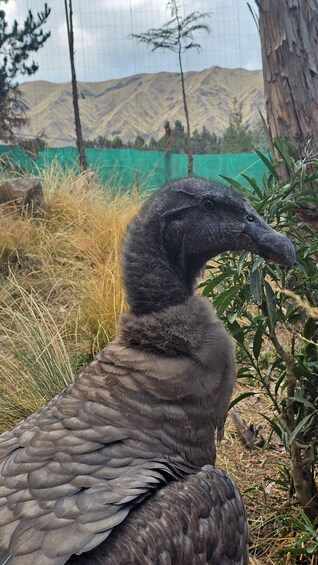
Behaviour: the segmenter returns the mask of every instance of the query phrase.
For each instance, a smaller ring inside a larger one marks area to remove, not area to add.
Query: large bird
[[[116,340],[103,349],[67,389],[0,439],[0,564],[16,565],[59,565],[67,562],[74,564],[141,565],[246,564],[248,534],[244,506],[234,482],[215,468],[215,438],[221,439],[235,377],[235,363],[232,343],[207,300],[194,294],[195,281],[207,260],[225,250],[247,250],[286,265],[292,265],[295,257],[294,248],[288,238],[272,229],[238,193],[220,184],[197,178],[174,181],[155,193],[146,203],[129,227],[122,251],[123,279],[130,310],[121,317]]]

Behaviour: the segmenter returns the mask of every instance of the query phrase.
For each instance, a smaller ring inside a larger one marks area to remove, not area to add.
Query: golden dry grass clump
[[[117,320],[124,307],[124,300],[120,279],[120,247],[127,225],[140,206],[140,199],[137,193],[123,193],[117,196],[93,182],[88,186],[84,176],[77,177],[71,170],[64,174],[56,163],[43,172],[42,184],[44,193],[43,206],[37,215],[33,217],[0,205],[0,361],[1,365],[0,398],[0,432],[7,429],[42,405],[67,385],[81,365],[110,340],[114,337]]]

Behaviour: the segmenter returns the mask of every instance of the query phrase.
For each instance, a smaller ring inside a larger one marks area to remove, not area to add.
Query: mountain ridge
[[[144,73],[107,81],[93,82],[78,81],[79,102],[83,136],[85,140],[103,136],[110,139],[117,135],[125,142],[134,140],[139,133],[146,141],[153,137],[157,139],[164,134],[164,124],[167,119],[173,125],[176,120],[185,121],[181,92],[180,77],[178,73],[161,72],[159,73]],[[206,128],[210,131],[222,136],[228,125],[234,98],[241,104],[244,124],[252,126],[259,121],[259,111],[264,111],[264,101],[262,71],[249,71],[245,69],[224,69],[220,67],[213,67],[200,71],[190,71],[184,74],[190,118],[191,130]],[[21,136],[31,138],[43,135],[49,146],[76,145],[73,111],[71,83],[53,83],[44,80],[24,83],[19,87],[28,109],[27,115],[29,123],[21,129]]]

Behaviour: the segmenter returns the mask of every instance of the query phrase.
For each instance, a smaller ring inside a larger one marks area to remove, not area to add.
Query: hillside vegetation
[[[168,119],[172,125],[177,120],[184,122],[184,113],[180,88],[180,75],[176,73],[161,72],[153,74],[142,74],[120,79],[96,83],[78,82],[80,112],[84,140],[94,139],[100,136],[111,139],[118,136],[124,142],[133,141],[139,133],[148,141],[152,138],[159,139],[164,133],[164,122]],[[185,72],[185,80],[192,131],[196,129],[201,131],[204,126],[211,132],[218,136],[222,135],[228,126],[234,98],[243,106],[243,123],[248,126],[252,126],[259,122],[259,110],[264,110],[264,101],[262,71],[250,71],[243,69],[225,69],[218,67],[212,67],[199,72]],[[71,83],[57,84],[41,81],[34,81],[23,84],[20,89],[24,100],[27,105],[29,122],[21,131],[23,136],[34,137],[45,135],[48,145],[53,146],[75,145],[75,137]]]

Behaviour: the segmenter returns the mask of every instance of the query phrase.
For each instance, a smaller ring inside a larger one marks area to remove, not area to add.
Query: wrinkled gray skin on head
[[[128,300],[132,310],[136,314],[162,310],[169,306],[179,304],[192,294],[197,277],[207,261],[222,252],[246,250],[255,253],[268,260],[291,267],[295,260],[295,251],[293,245],[286,236],[275,231],[261,218],[247,200],[234,190],[219,183],[197,178],[189,178],[173,182],[156,192],[144,206],[130,226],[123,246],[122,255],[123,278]]]

